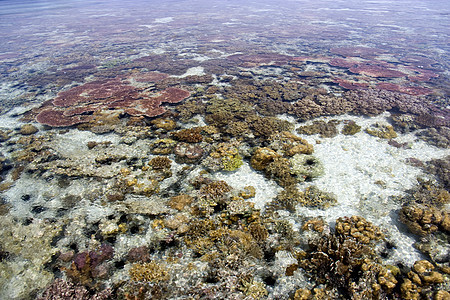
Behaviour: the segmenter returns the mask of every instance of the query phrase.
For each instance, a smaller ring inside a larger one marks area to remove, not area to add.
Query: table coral
[[[338,84],[341,87],[345,89],[350,90],[366,89],[369,87],[369,83],[363,82],[359,82],[347,80],[340,78],[334,78],[333,81],[334,82]]]
[[[386,82],[379,82],[381,83],[377,83],[376,87],[380,89],[396,92],[417,96],[422,95],[428,95],[432,93],[432,90],[428,88],[419,86],[407,86]]]
[[[349,70],[351,72],[369,76],[372,77],[394,78],[398,77],[402,77],[406,76],[406,74],[402,72],[395,70],[392,69],[380,64],[359,64],[356,66],[350,67]]]
[[[186,98],[191,94],[187,91],[179,88],[169,87],[157,93],[151,93],[131,85],[129,80],[116,77],[117,78],[93,81],[70,89],[59,93],[50,103],[46,102],[38,111],[36,118],[38,122],[55,127],[69,126],[89,121],[91,118],[88,113],[104,110],[113,109],[122,109],[131,116],[141,116],[154,117],[162,114],[167,110],[160,105],[163,103],[178,103]]]
[[[375,56],[385,53],[385,51],[381,49],[367,47],[357,46],[347,46],[349,47],[332,48],[329,50],[331,53],[340,55],[346,57],[356,57],[369,58],[369,59]]]
[[[226,57],[230,60],[238,62],[243,66],[251,67],[257,65],[277,63],[285,63],[293,58],[293,57],[276,53],[265,53],[261,54],[236,54]]]

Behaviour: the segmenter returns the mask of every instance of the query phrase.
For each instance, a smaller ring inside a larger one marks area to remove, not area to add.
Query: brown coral
[[[344,217],[337,219],[335,229],[337,234],[346,236],[350,236],[354,238],[360,242],[366,244],[383,238],[384,236],[380,229],[378,227],[367,221],[363,217],[357,216],[352,216],[350,217]]]
[[[129,271],[130,278],[134,281],[155,282],[166,281],[170,279],[169,274],[165,265],[154,262],[148,263],[138,263],[133,265]]]
[[[200,132],[202,131],[202,127],[195,127],[197,128],[193,128],[180,130],[176,132],[171,133],[172,136],[176,139],[183,142],[192,143],[198,143],[202,141],[203,137]]]
[[[256,170],[263,170],[272,162],[277,158],[281,156],[278,154],[273,150],[269,148],[258,148],[252,156],[250,162],[252,167]]]
[[[336,120],[331,120],[327,122],[319,120],[320,121],[315,121],[310,125],[308,125],[302,126],[297,129],[297,133],[309,135],[318,134],[322,137],[330,138],[336,136],[338,133],[336,126],[340,122]]]
[[[156,170],[165,169],[169,169],[171,165],[172,161],[168,158],[164,156],[158,156],[156,157],[155,157],[151,160],[150,160],[149,164],[152,168]]]
[[[400,221],[407,225],[410,230],[415,234],[423,236],[441,230],[445,232],[450,232],[450,213],[441,210],[433,206],[422,204],[412,204],[403,206],[399,213]]]

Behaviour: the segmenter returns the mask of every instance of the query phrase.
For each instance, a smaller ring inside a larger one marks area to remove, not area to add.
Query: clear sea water
[[[62,299],[64,292],[80,299],[304,299],[300,295],[320,298],[321,291],[331,299],[358,299],[355,286],[375,299],[403,299],[407,274],[417,260],[429,260],[444,280],[423,285],[420,297],[442,296],[449,286],[448,266],[448,197],[450,130],[449,92],[450,6],[447,0],[354,1],[308,0],[268,1],[233,0],[105,1],[23,1],[1,0],[0,5],[0,150],[1,156],[0,299]],[[354,253],[356,263],[336,279],[326,272],[346,259],[338,255],[317,267],[319,237],[341,239],[333,227],[354,214],[383,231],[385,239],[371,242],[366,251],[375,251],[367,257]],[[407,209],[430,209],[434,221],[401,217]],[[393,289],[380,283],[381,270],[398,270]],[[363,257],[379,264],[370,276],[360,270]],[[305,225],[312,221],[323,222],[324,229],[310,234]],[[347,125],[357,124],[361,130],[350,135],[342,132]],[[306,171],[297,165],[300,155],[307,155]],[[307,197],[312,185],[324,193]],[[269,158],[257,158],[262,148]],[[376,292],[373,284],[379,284],[383,292]],[[298,144],[314,150],[298,150]]]

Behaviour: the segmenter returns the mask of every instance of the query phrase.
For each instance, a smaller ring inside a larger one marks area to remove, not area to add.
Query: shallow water
[[[90,299],[401,299],[419,297],[449,297],[449,165],[450,125],[449,96],[449,7],[445,1],[170,1],[0,1],[0,146],[1,152],[0,299],[55,299],[65,294]]]

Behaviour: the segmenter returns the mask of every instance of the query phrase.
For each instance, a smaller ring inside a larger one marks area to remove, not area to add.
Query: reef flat
[[[341,3],[337,1],[288,1],[278,6],[270,1],[236,3],[232,1],[175,1],[177,6],[165,1],[96,1],[15,5],[5,0],[0,22],[0,235],[0,299],[446,299],[450,298],[449,236],[450,232],[449,190],[450,142],[447,19],[439,10],[419,1]],[[425,13],[413,20],[409,16],[419,9]]]

